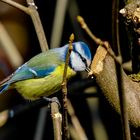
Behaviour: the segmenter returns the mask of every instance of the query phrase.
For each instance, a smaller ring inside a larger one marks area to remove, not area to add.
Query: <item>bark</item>
[[[119,113],[120,113],[119,97],[118,90],[116,72],[115,62],[114,59],[107,53],[106,49],[100,46],[99,46],[92,62],[91,68],[92,72],[96,78],[96,81],[100,88],[101,88],[102,92],[113,108]],[[140,127],[140,87],[139,83],[133,82],[126,74],[122,69],[123,72],[122,72],[124,88],[124,92],[126,96],[126,102],[129,119],[130,124],[137,128],[138,127]]]

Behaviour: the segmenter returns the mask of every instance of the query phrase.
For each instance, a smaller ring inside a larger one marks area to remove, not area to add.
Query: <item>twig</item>
[[[101,45],[105,43],[100,39],[95,36],[91,31],[85,22],[83,18],[84,17],[78,16],[77,15],[77,20],[81,25],[81,26],[86,32],[95,42],[96,44],[100,44]]]
[[[76,133],[77,134],[79,139],[82,140],[87,140],[88,139],[81,125],[80,124],[80,123],[77,117],[76,116],[73,108],[70,101],[68,100],[67,99],[68,112],[71,117],[72,123],[75,129]]]
[[[40,45],[42,51],[44,51],[48,50],[49,47],[48,46],[47,40],[45,36],[45,35],[40,19],[39,15],[37,11],[37,7],[34,2],[33,0],[27,0],[27,4],[29,5],[28,7],[22,6],[24,5],[18,4],[18,3],[11,0],[0,0],[1,1],[10,5],[16,8],[17,8],[22,11],[31,16],[36,32],[36,34],[37,34]]]
[[[61,140],[62,138],[62,128],[61,130],[62,126],[61,123],[62,125],[62,116],[59,112],[58,105],[56,102],[52,102],[51,105],[51,113],[53,122],[54,136],[54,140]]]
[[[29,14],[31,16],[34,26],[34,27],[36,31],[37,36],[39,41],[42,52],[46,52],[49,49],[46,37],[45,36],[44,30],[41,22],[40,17],[37,10],[37,6],[35,5],[34,0],[25,0],[27,1]],[[45,117],[43,117],[44,116],[46,116],[47,108],[42,109],[44,108],[40,109],[38,121],[38,123],[40,126],[37,125],[36,128],[37,131],[36,132],[34,139],[39,139],[39,137],[35,137],[37,136],[41,136],[40,137],[41,140],[43,133],[43,131],[41,134],[39,130],[42,129],[42,132],[44,128]],[[39,126],[40,128],[40,129],[38,128]],[[43,118],[42,120],[42,116]]]
[[[121,55],[120,45],[119,32],[119,20],[118,16],[119,12],[119,0],[116,0],[112,1],[112,46],[116,52],[117,55]]]
[[[67,140],[69,137],[68,127],[67,112],[67,78],[66,80],[67,73],[67,69],[69,62],[71,52],[73,48],[72,43],[74,39],[74,34],[71,34],[69,41],[69,46],[68,51],[66,56],[66,60],[65,63],[63,76],[62,87],[63,101],[63,118],[62,116],[63,120],[63,129],[64,139]]]
[[[130,132],[129,124],[128,119],[128,115],[127,108],[126,99],[125,95],[126,96],[124,92],[124,87],[122,71],[121,67],[116,62],[116,67],[117,81],[119,94],[120,106],[121,111],[122,123],[123,135],[125,140],[129,140],[131,139]],[[119,36],[119,26],[118,21],[119,5],[119,0],[115,0],[114,2],[113,0],[112,11],[112,46],[113,48],[118,50],[118,54],[121,55],[120,45]]]
[[[69,125],[69,129],[70,135],[72,140],[80,140],[80,138],[79,138],[75,129],[74,126],[73,127],[70,123]]]
[[[8,120],[9,118],[9,110],[5,110],[1,112],[0,113],[0,127],[4,126]]]
[[[124,82],[123,80],[122,69],[120,65],[116,63],[116,69],[117,81],[119,97],[120,104],[121,116],[122,127],[124,140],[131,140],[129,124],[128,118],[127,105],[126,100],[126,96],[124,90]],[[118,50],[118,54],[121,55],[120,45],[119,34],[119,26],[118,21],[119,5],[119,0],[115,0],[114,2],[113,0],[112,11],[112,46],[113,48]]]
[[[49,49],[46,37],[45,36],[44,30],[42,24],[37,10],[37,6],[35,5],[34,0],[26,0],[28,5],[29,13],[30,17],[31,16],[36,32],[40,45],[42,52],[46,52]],[[40,129],[43,131],[44,127],[45,117],[43,117],[44,116],[46,116],[47,108],[41,108],[39,113],[38,124],[36,127],[36,131],[37,130],[35,135],[34,138],[39,140],[39,137],[36,136],[40,136],[40,140],[41,140],[42,136],[43,136],[43,132],[41,132]],[[42,120],[42,116],[43,118]]]
[[[130,135],[130,131],[128,119],[128,116],[126,100],[124,89],[124,84],[122,74],[122,70],[120,64],[122,64],[122,60],[120,61],[119,59],[119,62],[113,51],[110,50],[112,49],[108,49],[109,43],[107,44],[100,39],[95,36],[90,30],[84,21],[85,20],[81,17],[78,17],[78,20],[87,33],[95,42],[101,46],[103,46],[111,56],[115,59],[117,63],[116,64],[116,68],[117,72],[116,70],[117,78],[118,90],[119,96],[121,115],[122,125],[124,138],[125,140],[129,140],[131,139]]]
[[[29,13],[31,17],[36,31],[38,39],[39,39],[40,46],[43,52],[46,52],[44,51],[48,50],[49,47],[48,46],[47,39],[46,39],[42,24],[38,13],[37,11],[37,7],[34,2],[33,0],[27,0],[27,4],[29,5],[28,8]]]
[[[110,44],[106,41],[102,41],[101,39],[96,37],[91,31],[87,25],[84,20],[81,16],[77,16],[77,18],[78,22],[82,25],[81,26],[91,38],[91,40],[92,38],[94,42],[98,45],[99,45],[103,46],[114,59],[117,63],[122,64],[122,59],[119,57],[115,56],[114,52],[110,49],[108,48],[110,48]]]

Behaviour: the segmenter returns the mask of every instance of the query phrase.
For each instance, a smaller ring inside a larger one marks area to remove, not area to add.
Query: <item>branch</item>
[[[36,31],[38,39],[39,39],[40,46],[42,51],[44,52],[48,50],[49,47],[48,46],[47,39],[46,39],[43,27],[38,13],[37,11],[37,7],[34,2],[33,0],[27,0],[27,4],[30,6],[28,8],[29,14],[31,17]]]
[[[54,134],[54,140],[61,140],[62,138],[62,130],[61,132],[62,128],[61,130],[62,125],[61,127],[62,121],[62,116],[59,112],[58,105],[56,102],[52,102],[51,105],[51,113],[53,122]]]
[[[112,2],[112,46],[116,53],[116,55],[121,55],[120,43],[119,34],[119,0],[115,0],[113,1]]]
[[[66,80],[67,74],[67,70],[69,62],[71,52],[73,48],[72,43],[74,39],[74,34],[71,34],[69,41],[69,45],[68,52],[67,52],[65,64],[64,69],[63,77],[62,86],[63,100],[63,127],[64,131],[63,129],[64,137],[65,140],[69,138],[68,127],[67,112],[67,78]]]
[[[77,18],[78,22],[82,25],[81,26],[85,31],[97,45],[100,45],[104,47],[108,52],[115,60],[117,63],[122,64],[122,58],[120,57],[116,57],[113,51],[107,48],[111,47],[110,46],[108,42],[107,41],[103,41],[99,38],[96,37],[91,31],[88,27],[84,20],[81,16],[77,16]]]
[[[24,5],[18,4],[18,3],[11,0],[0,0],[1,1],[10,5],[22,11],[31,16],[36,32],[40,45],[42,51],[44,51],[48,50],[49,47],[48,46],[47,39],[46,39],[44,31],[42,25],[39,15],[37,11],[37,7],[34,2],[33,0],[27,0],[28,7],[22,6]]]

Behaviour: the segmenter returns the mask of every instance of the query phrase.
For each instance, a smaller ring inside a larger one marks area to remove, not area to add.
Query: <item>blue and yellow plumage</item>
[[[11,76],[0,83],[0,93],[2,93],[10,88],[16,88],[19,93],[25,98],[30,100],[34,100],[44,96],[48,96],[60,90],[62,81],[65,62],[66,56],[68,49],[68,45],[59,48],[51,49],[46,52],[41,53],[32,58],[27,62],[17,69]],[[67,72],[67,79],[68,79],[75,75],[77,71],[82,71],[86,70],[89,66],[91,62],[91,54],[89,49],[87,45],[83,42],[77,42],[73,43],[73,51],[71,52],[69,64]]]

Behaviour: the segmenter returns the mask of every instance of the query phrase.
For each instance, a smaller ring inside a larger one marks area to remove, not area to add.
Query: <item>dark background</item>
[[[80,121],[86,133],[89,140],[95,140],[95,135],[93,132],[92,123],[97,122],[93,119],[87,102],[87,98],[98,98],[99,102],[98,107],[98,111],[100,118],[105,130],[108,140],[122,140],[122,131],[120,117],[111,107],[103,96],[95,81],[96,80],[92,80],[86,79],[85,82],[89,82],[91,87],[91,82],[97,89],[96,93],[98,97],[87,97],[83,95],[85,91],[82,89],[75,92],[78,92],[74,94],[70,93],[69,97],[75,109],[76,114]],[[95,35],[103,40],[107,40],[112,44],[112,0],[103,1],[105,0],[96,1],[88,0],[85,1],[75,0],[78,6],[79,13],[85,20],[87,24],[91,30]],[[4,126],[0,128],[0,140],[33,140],[34,138],[39,112],[40,108],[35,108],[20,114],[14,118],[9,120]],[[20,50],[25,62],[35,55],[41,51],[39,45],[37,37],[31,20],[29,16],[24,14],[20,11],[10,7],[9,12],[8,9],[5,13],[1,14],[1,19],[5,24],[5,20],[13,20],[20,23],[25,27],[27,33],[26,40],[28,45],[20,44],[16,46],[22,46]],[[97,46],[90,38],[81,28],[77,22],[76,17],[72,19],[69,14],[67,9],[63,30],[60,46],[62,46],[68,42],[69,37],[71,33],[75,33],[75,41],[82,40],[87,42],[91,50],[93,56],[95,52],[97,47]],[[44,29],[49,46],[50,46],[50,41],[53,22],[54,13],[56,4],[56,0],[35,0],[38,10]],[[31,102],[25,100],[14,90],[9,93],[1,95],[0,101],[1,103],[1,111],[6,109],[15,108],[16,106],[29,104]],[[120,43],[124,60],[125,61],[130,59],[130,57],[125,27],[121,18],[119,14],[120,22],[120,36],[121,38]],[[53,135],[52,122],[49,107],[48,109],[46,120],[45,127],[42,140],[49,140],[53,139]],[[8,73],[2,75],[1,79],[5,77],[15,70],[11,67],[7,59],[5,57],[3,60],[7,65]],[[71,89],[71,84],[79,81],[83,79],[79,73],[69,84],[69,88]],[[124,7],[124,3],[120,1],[120,8]],[[26,1],[19,1],[23,4],[26,5]],[[55,94],[60,98],[60,92]],[[69,1],[68,8],[73,0]]]

